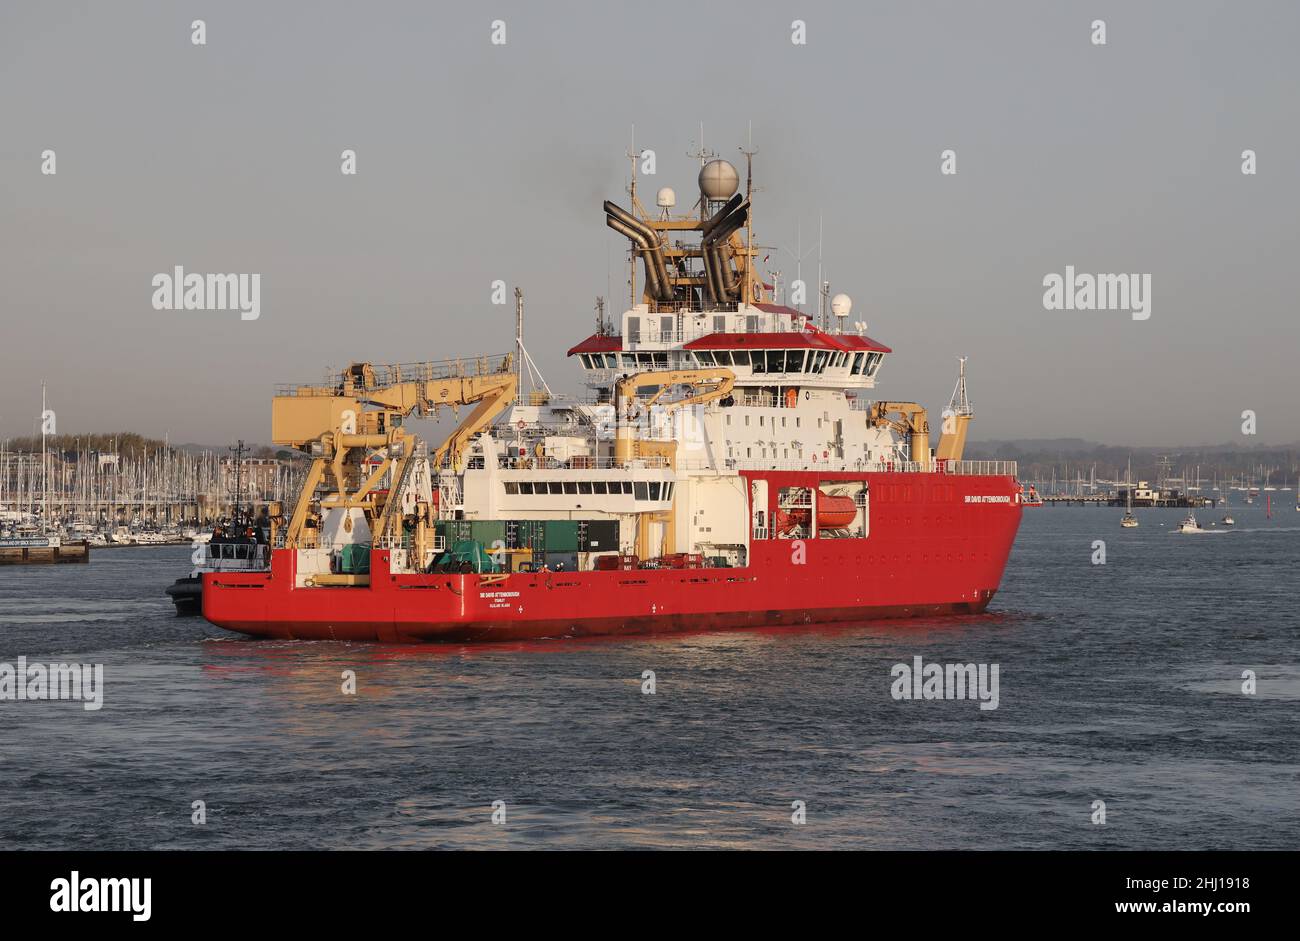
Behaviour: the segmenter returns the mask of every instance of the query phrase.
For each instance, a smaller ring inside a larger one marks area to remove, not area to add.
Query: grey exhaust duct
[[[631,240],[641,251],[645,267],[648,292],[653,298],[661,302],[674,301],[674,292],[669,282],[662,248],[656,233],[648,226],[607,199],[604,203],[608,226]]]

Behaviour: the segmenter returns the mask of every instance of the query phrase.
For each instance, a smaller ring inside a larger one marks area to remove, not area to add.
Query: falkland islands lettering
[[[1151,274],[1076,274],[1073,266],[1066,266],[1064,276],[1054,273],[1044,276],[1042,283],[1046,290],[1043,297],[1044,308],[1048,310],[1131,310],[1132,320],[1148,320],[1151,312]]]

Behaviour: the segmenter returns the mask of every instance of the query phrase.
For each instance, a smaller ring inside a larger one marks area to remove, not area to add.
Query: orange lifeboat
[[[819,530],[830,530],[846,528],[852,524],[857,514],[857,508],[851,496],[831,495],[819,491],[817,518]],[[798,527],[806,527],[808,519],[808,509],[794,508],[786,510],[778,510],[775,515],[776,529],[786,535]]]

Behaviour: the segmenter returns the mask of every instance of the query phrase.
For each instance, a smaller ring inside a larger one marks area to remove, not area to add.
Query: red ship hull
[[[368,587],[296,587],[295,551],[274,550],[270,572],[204,574],[203,616],[219,627],[263,638],[390,642],[474,642],[801,625],[831,622],[983,612],[997,591],[1021,516],[1013,477],[919,473],[813,475],[795,472],[754,475],[780,486],[828,476],[868,478],[873,497],[867,538],[810,538],[800,542],[783,539],[753,540],[747,567],[512,574],[497,582],[477,574],[402,574],[390,572],[388,551],[373,550]]]

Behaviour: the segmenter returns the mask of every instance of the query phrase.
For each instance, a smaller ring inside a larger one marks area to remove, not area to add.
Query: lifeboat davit
[[[854,521],[857,514],[857,508],[852,497],[840,495],[832,495],[819,492],[817,500],[817,518],[819,530],[831,530],[848,528]],[[808,519],[808,510],[799,508],[784,510],[778,510],[776,514],[777,531],[787,534],[799,527],[806,527]]]

